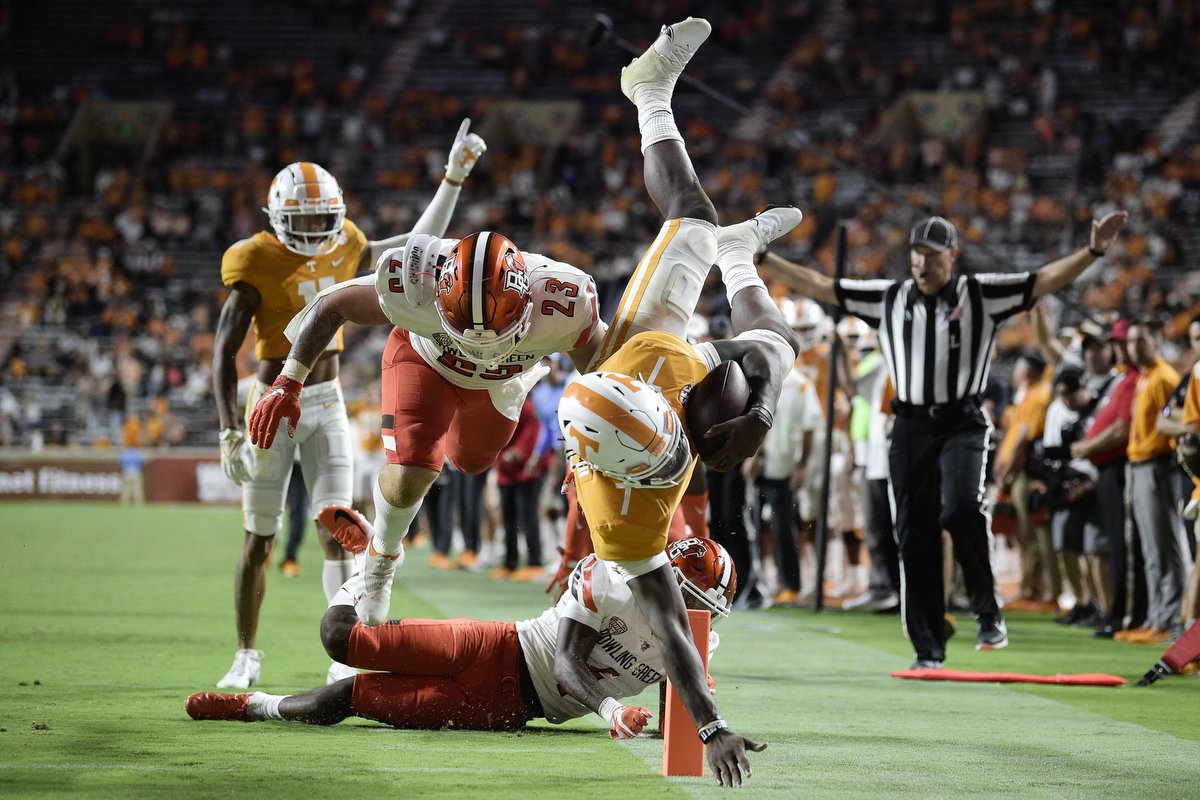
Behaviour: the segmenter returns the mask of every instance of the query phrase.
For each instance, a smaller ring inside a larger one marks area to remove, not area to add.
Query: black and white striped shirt
[[[1008,317],[1032,307],[1035,273],[1024,272],[1009,274],[954,275],[938,295],[928,298],[917,289],[913,280],[842,280],[834,284],[839,305],[877,330],[880,346],[892,377],[898,400],[915,405],[939,404],[958,401],[982,393],[990,366],[990,350],[997,326]]]

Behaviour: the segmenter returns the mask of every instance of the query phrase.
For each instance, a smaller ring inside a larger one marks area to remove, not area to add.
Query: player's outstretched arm
[[[661,644],[666,671],[690,716],[703,735],[707,760],[720,786],[739,786],[751,776],[751,768],[746,754],[747,750],[758,752],[766,748],[766,743],[756,743],[737,734],[721,719],[708,687],[704,669],[691,638],[686,612],[678,582],[668,562],[650,572],[632,579],[628,583],[641,612]]]
[[[431,234],[438,237],[444,236],[455,209],[463,183],[487,148],[486,143],[480,136],[469,131],[471,119],[465,118],[457,132],[445,166],[445,175],[435,195],[410,232],[380,240],[370,242],[363,254],[359,264],[359,272],[372,268],[378,262],[379,257],[389,249],[403,246],[411,234],[420,233]]]
[[[1093,220],[1090,232],[1088,247],[1080,249],[1065,257],[1049,263],[1037,270],[1032,294],[1034,300],[1063,288],[1074,280],[1096,260],[1104,255],[1115,242],[1128,219],[1128,211],[1114,211],[1097,220]]]
[[[756,264],[764,268],[766,272],[774,277],[790,289],[815,300],[833,305],[838,305],[833,279],[813,269],[787,260],[770,251],[762,250],[756,256]]]
[[[243,457],[245,437],[239,427],[236,394],[236,356],[261,301],[261,296],[257,289],[244,282],[237,282],[233,286],[221,312],[215,337],[212,370],[213,393],[216,401],[219,424],[219,441],[222,467],[226,475],[238,485],[251,478]]]
[[[287,332],[293,343],[282,370],[270,388],[256,403],[249,422],[250,441],[264,450],[271,447],[281,422],[287,418],[289,435],[294,437],[300,414],[300,392],[311,369],[343,324],[348,321],[363,325],[390,325],[380,306],[372,275],[335,285],[322,292],[289,324]]]
[[[561,690],[591,709],[609,723],[611,738],[632,738],[642,731],[652,715],[645,707],[624,705],[616,698],[607,695],[588,666],[588,657],[598,641],[598,631],[564,615],[559,622],[554,663],[554,677]]]

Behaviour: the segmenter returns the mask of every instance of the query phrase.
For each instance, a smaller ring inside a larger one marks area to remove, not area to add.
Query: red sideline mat
[[[951,669],[932,669],[925,668],[893,671],[890,676],[903,679],[970,682],[1026,683],[1097,686],[1120,686],[1128,683],[1125,679],[1115,675],[1099,673],[1045,675],[1001,672],[974,672]]]

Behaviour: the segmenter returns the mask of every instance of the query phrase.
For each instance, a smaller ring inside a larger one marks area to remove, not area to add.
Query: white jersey
[[[451,383],[462,388],[489,390],[537,365],[542,357],[558,352],[571,352],[586,343],[600,320],[594,280],[577,268],[535,253],[522,253],[528,272],[528,284],[533,310],[530,328],[517,347],[503,362],[490,369],[466,357],[445,332],[433,302],[419,307],[403,297],[404,285],[388,265],[403,258],[403,247],[383,253],[375,274],[375,286],[381,308],[393,325],[411,332],[410,342],[421,357]],[[429,249],[446,255],[459,240],[439,239]]]
[[[588,658],[588,666],[606,695],[619,699],[638,695],[648,686],[665,680],[665,667],[659,642],[639,610],[626,582],[630,577],[614,564],[600,560],[593,554],[580,561],[569,578],[569,587],[557,604],[537,618],[516,623],[518,634],[527,666],[547,720],[556,724],[591,713],[590,709],[559,689],[553,673],[554,657],[560,620],[565,616],[599,632],[598,639]],[[715,632],[710,640],[710,652],[715,649]]]

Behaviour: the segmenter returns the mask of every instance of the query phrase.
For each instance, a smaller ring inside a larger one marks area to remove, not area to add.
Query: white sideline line
[[[351,767],[344,767],[331,765],[315,767],[294,766],[290,767],[274,767],[258,764],[254,768],[255,773],[302,774],[320,775],[333,773],[344,774],[375,773],[398,774],[424,773],[493,774],[497,772],[496,766],[481,766],[477,768],[453,767],[436,767],[418,763],[410,767],[369,767],[358,765]],[[0,763],[0,771],[36,770],[41,771],[88,771],[105,770],[154,773],[159,772],[196,772],[202,770],[210,774],[214,773],[230,775],[236,772],[232,769],[222,769],[211,764],[167,765],[153,765],[122,763],[41,763],[19,764]],[[563,772],[545,773],[567,775],[573,773]]]

